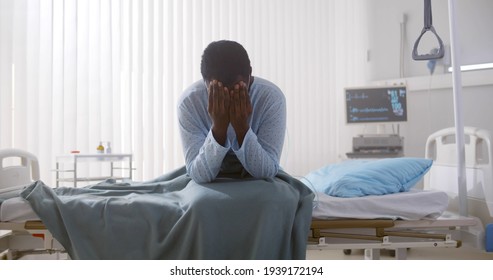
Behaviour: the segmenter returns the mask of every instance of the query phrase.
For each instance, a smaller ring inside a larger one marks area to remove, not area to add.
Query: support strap
[[[444,56],[444,48],[443,43],[441,39],[436,32],[432,24],[432,17],[431,0],[424,0],[424,26],[422,30],[420,35],[416,41],[413,49],[412,56],[414,60],[428,60],[439,59]],[[418,54],[418,46],[422,37],[427,31],[431,31],[436,37],[438,41],[439,45],[438,51],[436,53],[422,54]]]

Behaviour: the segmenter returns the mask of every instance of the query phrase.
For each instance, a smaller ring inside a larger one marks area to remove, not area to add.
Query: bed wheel
[[[351,249],[344,249],[343,251],[344,255],[351,255],[352,251]]]

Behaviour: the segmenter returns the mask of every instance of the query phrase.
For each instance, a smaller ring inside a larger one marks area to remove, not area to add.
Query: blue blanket
[[[281,171],[275,179],[219,179],[209,184],[197,184],[185,174],[185,167],[150,182],[144,183],[129,182],[117,183],[111,180],[83,188],[51,188],[39,181],[26,188],[21,194],[30,204],[53,235],[64,247],[73,259],[305,259],[307,237],[311,220],[313,193],[301,182]]]

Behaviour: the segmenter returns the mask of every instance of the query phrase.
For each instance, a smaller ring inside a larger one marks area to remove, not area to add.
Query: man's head
[[[252,71],[248,54],[241,44],[233,41],[222,40],[210,43],[206,48],[202,56],[201,67],[201,71],[203,78],[207,83],[213,80],[217,80],[221,82],[226,86],[230,88],[241,81],[248,82]]]

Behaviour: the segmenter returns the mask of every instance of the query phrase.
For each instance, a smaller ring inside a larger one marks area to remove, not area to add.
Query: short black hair
[[[216,41],[211,43],[206,47],[202,56],[201,67],[201,73],[203,78],[208,81],[216,79],[224,83],[225,85],[230,86],[234,83],[239,75],[240,75],[246,78],[250,75],[252,70],[249,57],[247,52],[242,45],[234,41],[222,40],[220,41]]]

